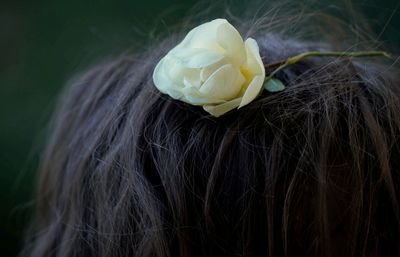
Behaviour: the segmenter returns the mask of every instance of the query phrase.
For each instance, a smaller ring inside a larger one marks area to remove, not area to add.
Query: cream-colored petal
[[[200,74],[201,69],[193,68],[188,68],[182,65],[181,61],[175,58],[168,56],[166,57],[165,58],[165,62],[163,66],[164,68],[164,72],[176,85],[180,85],[180,87],[184,87],[185,80],[190,82],[193,86],[200,87],[201,83]]]
[[[200,106],[209,105],[221,104],[225,102],[227,101],[225,101],[216,99],[212,99],[207,97],[196,96],[190,95],[186,95],[185,94],[183,102],[184,101],[193,105],[202,105]]]
[[[213,98],[225,100],[229,100],[237,96],[245,80],[243,76],[234,66],[230,64],[226,64],[221,67],[214,72],[204,83],[199,90],[203,95]]]
[[[216,32],[219,25],[228,22],[224,19],[215,19],[215,20],[208,22],[202,24],[190,30],[183,40],[176,47],[189,48],[193,48],[212,49],[208,46],[211,46],[215,45],[216,37]],[[204,37],[205,34],[208,37]]]
[[[213,64],[223,59],[224,55],[221,53],[213,51],[204,51],[199,53],[198,53],[181,59],[182,63],[182,65],[188,68],[200,68],[208,66]]]
[[[184,97],[182,100],[193,105],[208,105],[213,104],[211,105],[217,104],[221,104],[225,102],[227,102],[226,101],[215,99],[213,99],[205,97],[188,95],[184,95]]]
[[[174,48],[190,48],[191,42],[193,39],[193,38],[199,29],[199,28],[202,25],[198,26],[189,31],[182,41]]]
[[[227,112],[232,110],[239,106],[240,102],[241,102],[241,98],[237,98],[235,99],[234,99],[224,103],[216,105],[205,105],[204,104],[203,109],[212,115],[216,117],[218,117],[226,113]]]
[[[164,71],[164,66],[165,58],[164,58],[160,60],[160,61],[156,66],[153,73],[153,82],[154,84],[162,93],[170,95],[173,99],[178,99],[182,97],[182,93],[178,90],[179,87],[167,76],[166,75]]]
[[[207,96],[208,97],[204,97],[198,90],[198,89],[192,86],[189,86],[184,88],[180,91],[184,94],[181,100],[194,105],[214,104],[218,104],[226,102],[225,100],[211,98]]]
[[[231,24],[227,23],[223,23],[218,27],[217,36],[217,41],[220,46],[225,50],[225,54],[230,63],[237,67],[242,66],[246,59],[246,53],[242,37],[239,33]]]
[[[228,21],[224,19],[215,19],[215,20],[205,23],[197,27],[196,31],[193,34],[190,39],[190,47],[192,48],[211,49],[215,50],[219,50],[220,48],[217,43],[217,39],[216,41],[217,35],[218,27],[222,24],[228,23]]]
[[[244,94],[242,98],[242,100],[238,108],[240,108],[248,104],[256,98],[260,93],[263,87],[264,79],[265,81],[265,76],[261,75],[258,75],[253,78]]]
[[[183,80],[184,88],[198,88],[200,85],[200,83],[196,81],[191,80],[185,77],[184,78]]]
[[[203,68],[200,69],[200,78],[204,83],[216,70],[224,65],[228,64],[225,59],[220,60],[220,61]]]
[[[191,72],[190,69],[189,69],[182,65],[180,61],[179,60],[168,55],[164,58],[163,68],[162,71],[165,75],[169,77],[170,80],[175,82],[177,84],[182,84],[183,79],[185,74]]]
[[[164,57],[158,62],[153,72],[153,81],[155,85],[158,89],[164,93],[166,93],[166,90],[170,87],[174,86],[172,81],[165,75],[164,69],[164,65],[166,61],[166,57]]]
[[[245,41],[245,45],[247,56],[246,64],[244,66],[254,74],[259,74],[265,76],[265,68],[260,56],[259,48],[257,43],[253,38],[249,38]]]

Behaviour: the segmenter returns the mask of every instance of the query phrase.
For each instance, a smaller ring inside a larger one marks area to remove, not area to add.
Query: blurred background
[[[145,45],[150,36],[182,22],[188,13],[199,1],[191,0],[154,0],[142,1],[134,0],[94,1],[72,0],[0,0],[0,151],[0,256],[16,256],[21,248],[24,230],[33,213],[35,175],[47,133],[46,126],[51,116],[58,94],[70,77],[105,57],[116,55],[137,46],[136,52],[144,50],[140,45]],[[390,49],[400,49],[400,0],[350,0],[302,1],[308,4],[317,4],[322,8],[338,13],[344,8],[351,8],[363,14],[370,24],[375,38]],[[254,2],[250,1],[224,1],[230,5],[235,5],[237,9]],[[347,21],[352,22],[352,17],[348,17]],[[355,23],[351,26],[357,27]]]

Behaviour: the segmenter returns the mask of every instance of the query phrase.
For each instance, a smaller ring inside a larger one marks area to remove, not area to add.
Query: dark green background
[[[141,47],[151,33],[156,33],[182,21],[185,14],[197,1],[172,0],[142,1],[131,0],[107,1],[57,0],[37,1],[0,0],[0,153],[0,256],[15,256],[21,247],[21,236],[32,211],[34,179],[39,157],[47,133],[45,129],[55,103],[58,92],[71,76],[102,58],[120,53],[127,49],[135,48],[138,52],[146,47]],[[380,40],[393,49],[398,49],[400,42],[400,23],[399,0],[368,0],[363,1],[352,1],[352,6],[365,14],[377,36],[380,35]],[[348,5],[349,1],[324,1],[318,1],[322,8],[330,8],[334,11]],[[234,1],[235,6],[249,5],[243,1]]]

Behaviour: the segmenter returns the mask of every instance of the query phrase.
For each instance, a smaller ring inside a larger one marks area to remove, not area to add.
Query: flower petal
[[[185,88],[181,91],[183,92],[183,96],[181,100],[185,102],[189,103],[193,105],[209,105],[220,104],[225,102],[227,101],[216,99],[214,99],[209,97],[205,97],[200,94],[197,92],[193,92],[194,88]]]
[[[245,80],[242,74],[231,64],[226,64],[221,67],[214,72],[204,83],[199,90],[204,96],[208,96],[212,98],[220,99],[225,100],[229,100],[237,96],[240,91],[243,84]]]
[[[238,108],[240,108],[246,105],[252,101],[258,96],[261,91],[262,90],[265,77],[262,75],[258,75],[253,78],[244,94],[242,98],[242,100]]]
[[[246,63],[244,66],[253,73],[255,74],[259,74],[265,76],[265,68],[260,56],[259,48],[257,43],[254,39],[250,38],[248,38],[245,42],[245,47],[247,55],[247,58]]]
[[[205,105],[204,104],[203,109],[212,115],[216,117],[218,117],[227,112],[236,108],[240,103],[242,99],[240,97],[224,103],[217,105]]]
[[[246,58],[246,53],[242,38],[238,31],[230,24],[228,22],[222,24],[218,27],[217,36],[217,41],[220,46],[225,50],[225,56],[229,59],[229,63],[231,63],[237,67],[240,67],[245,62]]]
[[[201,68],[200,74],[200,78],[203,82],[207,80],[218,68],[223,66],[224,65],[228,64],[225,59],[223,59],[220,61],[203,68]]]
[[[164,71],[164,66],[166,58],[164,58],[160,60],[160,61],[156,66],[153,73],[153,80],[154,84],[162,93],[170,95],[173,99],[178,99],[182,97],[182,93],[178,90],[179,87],[167,76],[166,75]]]
[[[186,74],[191,71],[190,70],[182,65],[180,61],[179,60],[168,55],[164,58],[163,68],[162,71],[165,75],[169,77],[169,79],[177,84],[181,84],[185,74]]]
[[[225,57],[222,53],[214,51],[203,50],[195,49],[182,49],[182,52],[179,53],[179,55],[175,55],[182,63],[182,65],[188,68],[200,68],[208,66],[217,62],[223,59]]]
[[[205,23],[195,28],[195,29],[188,39],[189,43],[190,42],[188,47],[195,48],[207,49],[211,50],[217,50],[217,51],[221,50],[217,43],[217,32],[220,25],[223,24],[228,23],[228,21],[224,19],[215,19],[215,20]]]

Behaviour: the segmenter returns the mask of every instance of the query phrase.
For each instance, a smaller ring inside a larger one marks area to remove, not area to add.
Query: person
[[[142,256],[175,257],[220,256],[400,256],[399,188],[400,184],[400,73],[393,61],[380,57],[361,58],[317,57],[305,58],[276,72],[275,79],[285,86],[276,93],[265,90],[245,106],[227,111],[216,117],[199,106],[172,97],[155,86],[155,67],[185,36],[172,34],[156,47],[144,53],[127,54],[97,65],[76,78],[62,95],[59,107],[55,113],[47,146],[41,165],[37,197],[37,210],[34,226],[35,235],[27,248],[28,256],[86,256]],[[251,35],[258,44],[260,59],[265,63],[265,74],[272,73],[268,65],[310,51],[338,51],[349,49],[345,42],[327,41],[328,29],[317,39],[294,38],[268,31],[268,25],[257,22],[252,28]]]

